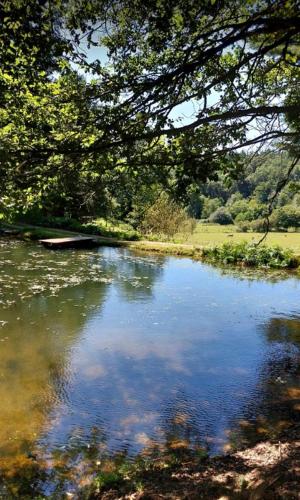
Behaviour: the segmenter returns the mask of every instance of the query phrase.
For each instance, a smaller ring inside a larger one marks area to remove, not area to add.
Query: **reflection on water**
[[[299,358],[300,329],[299,282],[296,277],[285,275],[285,280],[236,273],[232,275],[187,259],[156,257],[114,249],[53,252],[31,244],[2,240],[0,247],[0,287],[1,294],[0,341],[0,467],[10,473],[37,459],[44,462],[48,480],[52,466],[70,459],[76,463],[84,457],[92,462],[106,453],[122,452],[128,455],[155,448],[206,447],[212,454],[254,440],[261,436],[274,434],[298,417],[300,409]]]
[[[274,317],[268,322],[262,326],[262,333],[268,341],[269,347],[268,355],[259,368],[259,374],[256,388],[256,398],[251,397],[244,411],[244,415],[238,426],[233,426],[229,434],[231,445],[235,447],[258,441],[262,438],[275,438],[283,431],[287,429],[294,423],[299,423],[300,408],[300,318],[295,316],[285,317]]]

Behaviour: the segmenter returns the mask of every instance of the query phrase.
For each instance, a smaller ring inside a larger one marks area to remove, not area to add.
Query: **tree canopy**
[[[1,104],[0,115],[0,173],[3,183],[2,204],[11,204],[12,194],[24,205],[39,201],[50,204],[53,192],[61,194],[62,204],[69,196],[77,206],[87,205],[100,197],[109,199],[112,187],[124,182],[130,189],[144,178],[146,182],[163,182],[177,193],[183,193],[193,183],[215,178],[218,171],[229,177],[239,177],[240,163],[235,152],[246,146],[266,144],[289,150],[296,159],[299,153],[300,69],[299,59],[300,21],[299,0],[183,0],[170,1],[110,0],[5,0],[1,2],[0,69]],[[180,115],[187,102],[194,107],[193,116],[183,122]],[[102,61],[98,54],[104,47],[107,52],[107,61]]]
[[[205,138],[206,127],[211,124],[218,139],[217,144],[231,143],[235,139],[246,143],[245,123],[249,126],[257,118],[266,117],[268,127],[255,140],[285,136],[284,120],[280,120],[281,115],[289,113],[299,115],[300,106],[298,101],[297,90],[299,78],[299,29],[300,14],[298,1],[209,1],[143,2],[137,0],[114,2],[92,2],[95,15],[94,22],[102,20],[102,28],[107,34],[100,37],[100,42],[107,46],[113,66],[113,73],[102,75],[98,97],[112,85],[116,95],[125,96],[117,105],[119,124],[123,117],[126,121],[126,128],[122,128],[123,135],[120,140],[151,138],[163,134],[168,137],[184,133],[199,133],[199,140]],[[196,104],[195,119],[186,125],[176,126],[170,113],[175,107],[188,101],[192,101]],[[80,25],[92,44],[93,27],[90,31],[87,24]],[[73,15],[80,20],[86,5],[84,1]],[[94,148],[101,148],[101,142],[95,142]],[[97,74],[97,61],[93,69]]]

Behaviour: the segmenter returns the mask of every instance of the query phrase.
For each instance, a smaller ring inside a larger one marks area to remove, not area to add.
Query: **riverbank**
[[[253,447],[224,456],[199,460],[184,458],[177,464],[171,465],[158,459],[149,466],[148,470],[138,471],[130,477],[125,478],[108,487],[104,485],[100,491],[94,491],[89,498],[97,498],[105,500],[122,499],[138,500],[142,499],[153,500],[159,499],[174,500],[194,500],[198,499],[221,500],[277,500],[298,499],[300,494],[300,451],[299,426],[289,430],[288,434],[282,437],[280,441],[268,441],[262,442]]]
[[[82,456],[82,463],[77,463],[77,468],[66,470],[63,457],[55,456],[51,462],[37,459],[34,453],[28,455],[27,459],[19,463],[17,469],[11,467],[0,475],[0,496],[8,500],[19,499],[38,499],[47,498],[61,500],[71,499],[76,500],[197,500],[297,500],[300,496],[300,425],[296,424],[278,439],[262,441],[251,447],[221,456],[211,457],[193,454],[186,450],[178,448],[168,455],[161,453],[154,456],[141,455],[131,462],[119,456],[114,459],[87,463]],[[51,463],[56,465],[48,477],[56,486],[55,494],[44,496],[44,482],[47,477]],[[70,488],[66,487],[68,480],[73,484]]]
[[[172,243],[156,241],[140,240],[135,241],[115,238],[87,233],[83,233],[79,232],[56,228],[47,228],[39,226],[24,224],[11,224],[4,226],[9,230],[13,231],[13,235],[25,240],[37,241],[44,238],[53,238],[73,236],[86,236],[93,237],[100,245],[104,245],[116,247],[125,247],[132,248],[137,250],[157,253],[181,256],[189,257],[201,260],[203,248],[197,245]]]
[[[55,228],[47,228],[31,225],[14,224],[7,227],[14,235],[22,239],[34,241],[47,238],[54,238],[75,236],[92,237],[100,246],[125,247],[140,251],[150,252],[165,255],[170,255],[186,257],[215,264],[228,265],[236,265],[244,267],[254,267],[284,269],[295,269],[299,268],[300,262],[300,256],[298,256],[288,249],[279,247],[267,247],[261,246],[257,248],[252,244],[245,241],[240,243],[228,242],[214,246],[204,246],[169,242],[142,240],[129,240],[78,232]]]
[[[48,231],[63,231],[69,233],[79,233],[117,240],[136,241],[147,240],[148,243],[166,243],[171,246],[177,244],[194,248],[204,248],[214,246],[219,246],[228,242],[238,244],[245,241],[250,244],[256,243],[263,237],[262,233],[252,232],[241,232],[234,224],[225,225],[197,222],[195,228],[192,232],[178,233],[173,236],[168,238],[162,235],[153,236],[149,238],[145,238],[130,225],[117,221],[107,221],[103,219],[93,219],[87,223],[81,223],[77,221],[59,218],[55,218],[44,222],[27,222],[17,225],[19,226],[44,229]],[[300,255],[300,232],[296,231],[275,231],[271,230],[264,241],[267,246],[274,246],[278,245],[284,249],[292,250],[296,255]]]

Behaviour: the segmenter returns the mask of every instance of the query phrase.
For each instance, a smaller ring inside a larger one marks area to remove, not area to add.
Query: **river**
[[[299,357],[300,335],[300,281],[296,274],[240,271],[220,269],[184,258],[148,255],[123,249],[103,248],[91,250],[50,251],[32,243],[1,239],[0,247],[0,467],[5,474],[18,476],[35,460],[45,463],[47,490],[58,458],[68,467],[83,459],[98,463],[101,457],[122,452],[130,457],[153,450],[188,448],[192,450],[205,449],[210,454],[222,453],[277,434],[298,418],[300,409]]]

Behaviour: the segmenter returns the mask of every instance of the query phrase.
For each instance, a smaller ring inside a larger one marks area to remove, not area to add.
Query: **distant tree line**
[[[230,184],[220,174],[220,179],[199,186],[199,192],[191,194],[188,210],[194,217],[218,224],[230,224],[235,223],[240,230],[264,231],[266,227],[265,217],[270,214],[270,227],[275,229],[300,228],[300,167],[296,166],[292,173],[288,175],[289,162],[288,155],[270,151],[262,153],[251,159],[250,155],[243,154],[244,170],[243,178]],[[274,196],[278,185],[281,180],[286,182],[284,187]],[[273,205],[270,210],[271,200]]]

